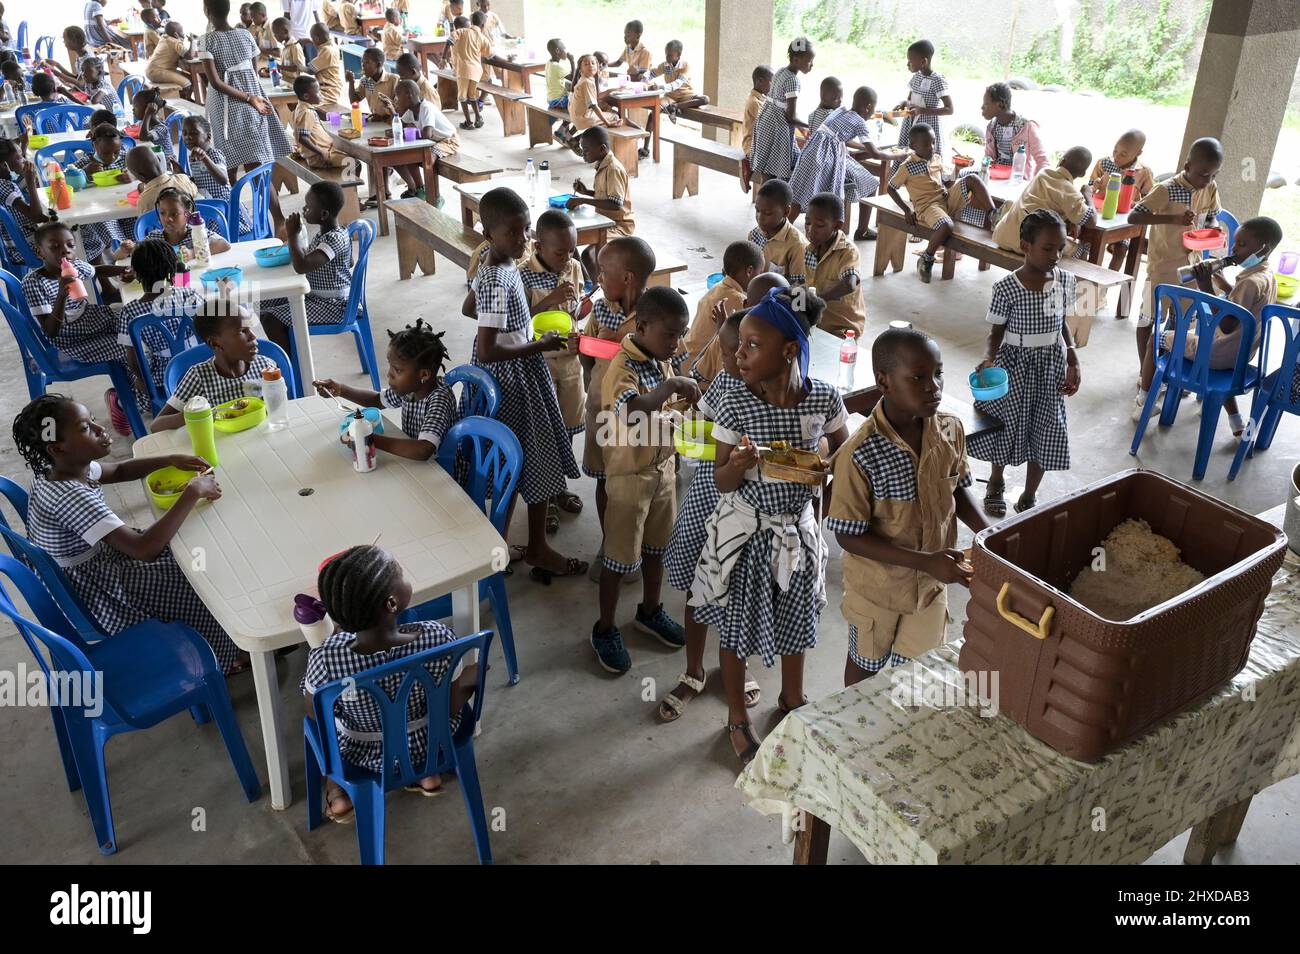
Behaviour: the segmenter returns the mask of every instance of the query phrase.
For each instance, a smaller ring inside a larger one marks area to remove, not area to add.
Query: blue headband
[[[797,342],[799,346],[799,366],[801,377],[807,390],[810,352],[808,331],[790,306],[786,298],[779,294],[784,289],[771,289],[759,303],[749,309],[748,314],[761,318],[778,330],[787,340]]]

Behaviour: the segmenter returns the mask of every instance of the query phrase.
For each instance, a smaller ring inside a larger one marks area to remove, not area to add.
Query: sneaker
[[[687,643],[684,627],[669,616],[660,603],[652,612],[647,613],[638,605],[634,622],[637,629],[658,639],[662,644],[675,649],[682,648]]]
[[[616,626],[604,633],[597,633],[598,623],[593,626],[590,642],[597,655],[599,663],[606,671],[617,674],[623,674],[629,671],[631,667],[630,657],[623,643],[620,631]]]
[[[931,279],[932,269],[935,261],[933,256],[922,253],[919,257],[917,263],[917,272],[921,280],[925,283],[930,283]]]
[[[109,412],[111,423],[117,434],[124,436],[130,436],[132,432],[128,418],[122,407],[115,388],[111,388],[106,391],[104,396]]]
[[[421,187],[414,191],[414,197],[419,199],[423,201],[427,200],[427,191],[425,187]]]
[[[643,147],[638,150],[638,157],[644,159],[649,158],[651,151],[649,147]]]

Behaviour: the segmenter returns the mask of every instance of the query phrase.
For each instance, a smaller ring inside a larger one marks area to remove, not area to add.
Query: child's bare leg
[[[778,705],[790,710],[798,708],[807,702],[803,689],[804,665],[804,653],[781,655],[782,688],[778,701]]]
[[[862,681],[875,675],[875,673],[869,672],[863,669],[856,664],[850,656],[846,652],[846,658],[844,674],[844,684],[846,688]]]
[[[326,803],[329,814],[336,817],[347,815],[353,808],[352,802],[346,792],[331,779],[326,778],[325,782],[326,786]]]
[[[599,605],[600,615],[597,626],[600,633],[607,633],[616,626],[615,619],[623,577],[623,573],[610,569],[608,565],[603,565],[601,571],[599,586]]]
[[[538,567],[555,575],[569,575],[571,568],[570,559],[559,553],[549,546],[545,529],[547,501],[543,501],[527,505],[529,535],[525,556],[526,561],[532,566]]]
[[[869,227],[871,212],[871,207],[864,201],[858,203],[859,213],[859,228],[853,235],[854,240],[859,241],[874,240],[878,235]]]
[[[977,175],[963,177],[962,182],[967,188],[967,200],[970,207],[987,212],[992,210],[994,206],[986,185]]]
[[[476,100],[472,102],[474,117],[474,123],[476,127],[482,124],[481,109],[481,102]]]
[[[1005,483],[1004,474],[1005,466],[1001,464],[994,464],[991,468],[991,472],[986,487],[986,491],[983,503],[984,512],[988,515],[997,518],[1005,516],[1006,506],[1004,499]]]
[[[1044,471],[1041,465],[1031,460],[1027,466],[1025,486],[1018,504],[1022,507],[1030,506],[1035,501],[1038,489],[1044,476]]]
[[[472,120],[470,112],[470,100],[462,100],[461,105],[465,120],[466,125],[472,125],[473,120]]]
[[[598,479],[596,482],[596,499],[598,519],[600,525],[603,529],[604,518],[608,500],[605,479]]]
[[[687,606],[685,612],[686,656],[685,675],[702,682],[705,678],[704,659],[708,628],[706,624],[696,621],[693,607]],[[696,695],[696,691],[684,683],[679,683],[672,691],[673,696],[686,703]],[[675,714],[662,703],[660,709],[660,717],[666,721],[676,718]]]
[[[263,327],[271,341],[280,346],[286,354],[291,353],[292,339],[292,333],[289,326],[274,318],[268,317],[262,317],[262,323]]]
[[[663,574],[663,557],[659,554],[647,554],[642,557],[643,589],[643,598],[641,609],[647,613],[654,611],[661,603],[661,594]]]
[[[740,727],[728,732],[733,751],[746,763],[751,760],[758,747],[759,742],[753,732],[745,705],[745,698],[743,688],[746,676],[746,662],[732,650],[720,650],[720,658],[723,683],[728,709],[727,725]]]
[[[589,281],[595,282],[598,276],[599,270],[597,262],[597,247],[593,245],[588,245],[582,251],[580,258],[585,278]]]
[[[943,246],[952,234],[952,223],[945,221],[935,228],[932,233],[924,253],[929,257],[933,258],[939,248]]]
[[[1145,326],[1139,325],[1136,329],[1136,344],[1140,363],[1144,362],[1149,352],[1151,342],[1152,330],[1154,326],[1154,322]]]
[[[1140,383],[1140,387],[1143,392],[1149,391],[1153,380],[1155,369],[1155,363],[1153,354],[1148,348],[1143,351]]]

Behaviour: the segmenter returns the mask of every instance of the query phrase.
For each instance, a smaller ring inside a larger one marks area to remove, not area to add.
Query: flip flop
[[[459,124],[459,128],[471,130],[477,127],[471,122],[466,121]]]
[[[1037,505],[1036,499],[1036,495],[1032,495],[1027,497],[1023,497],[1018,500],[1014,506],[1014,510],[1017,514],[1033,508]]]
[[[351,803],[346,811],[338,813],[331,811],[329,807],[329,799],[327,794],[325,810],[325,817],[332,822],[345,825],[353,823],[355,816],[355,808]]]
[[[560,524],[558,508],[554,502],[548,502],[545,520],[545,530],[547,534],[554,534],[558,531]]]
[[[868,229],[856,231],[852,237],[856,241],[873,241],[878,238],[878,234],[875,229],[867,228]]]
[[[984,512],[989,516],[997,518],[1005,516],[1006,512],[1006,503],[1003,495],[1005,491],[1005,483],[995,483],[990,481],[987,486],[986,492],[983,502]]]
[[[557,573],[542,567],[531,567],[529,578],[548,587],[554,578],[559,577],[579,576],[585,574],[590,567],[587,562],[571,557],[567,559],[565,570]]]
[[[476,129],[484,127],[484,120],[480,119],[476,120],[473,127]]]
[[[761,687],[755,680],[747,678],[744,684],[743,689],[745,697],[745,706],[747,709],[755,707],[761,700]]]
[[[409,785],[403,786],[403,790],[409,792],[421,795],[427,798],[439,797],[445,794],[445,786],[441,786],[437,789],[429,790],[424,788],[417,782]]]
[[[526,552],[526,547],[522,545],[509,545],[509,563],[515,563],[521,561],[525,558]]]

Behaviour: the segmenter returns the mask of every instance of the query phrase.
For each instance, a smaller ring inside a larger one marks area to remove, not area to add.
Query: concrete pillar
[[[525,0],[492,0],[492,12],[496,13],[501,20],[507,33],[516,36],[528,37],[525,10]],[[550,37],[541,37],[536,44],[537,51],[544,51],[544,43]],[[470,0],[466,5],[467,16],[476,8],[474,3]]]
[[[773,0],[706,0],[705,47],[703,54],[703,90],[713,103],[729,109],[741,110],[752,87],[751,73],[754,66],[770,61],[773,42]],[[706,126],[703,131],[706,137],[727,141],[726,131]]]
[[[1258,213],[1300,53],[1300,4],[1294,0],[1213,0],[1180,156],[1185,156],[1192,141],[1207,135],[1222,140],[1226,158],[1217,180],[1221,204],[1241,220]]]

